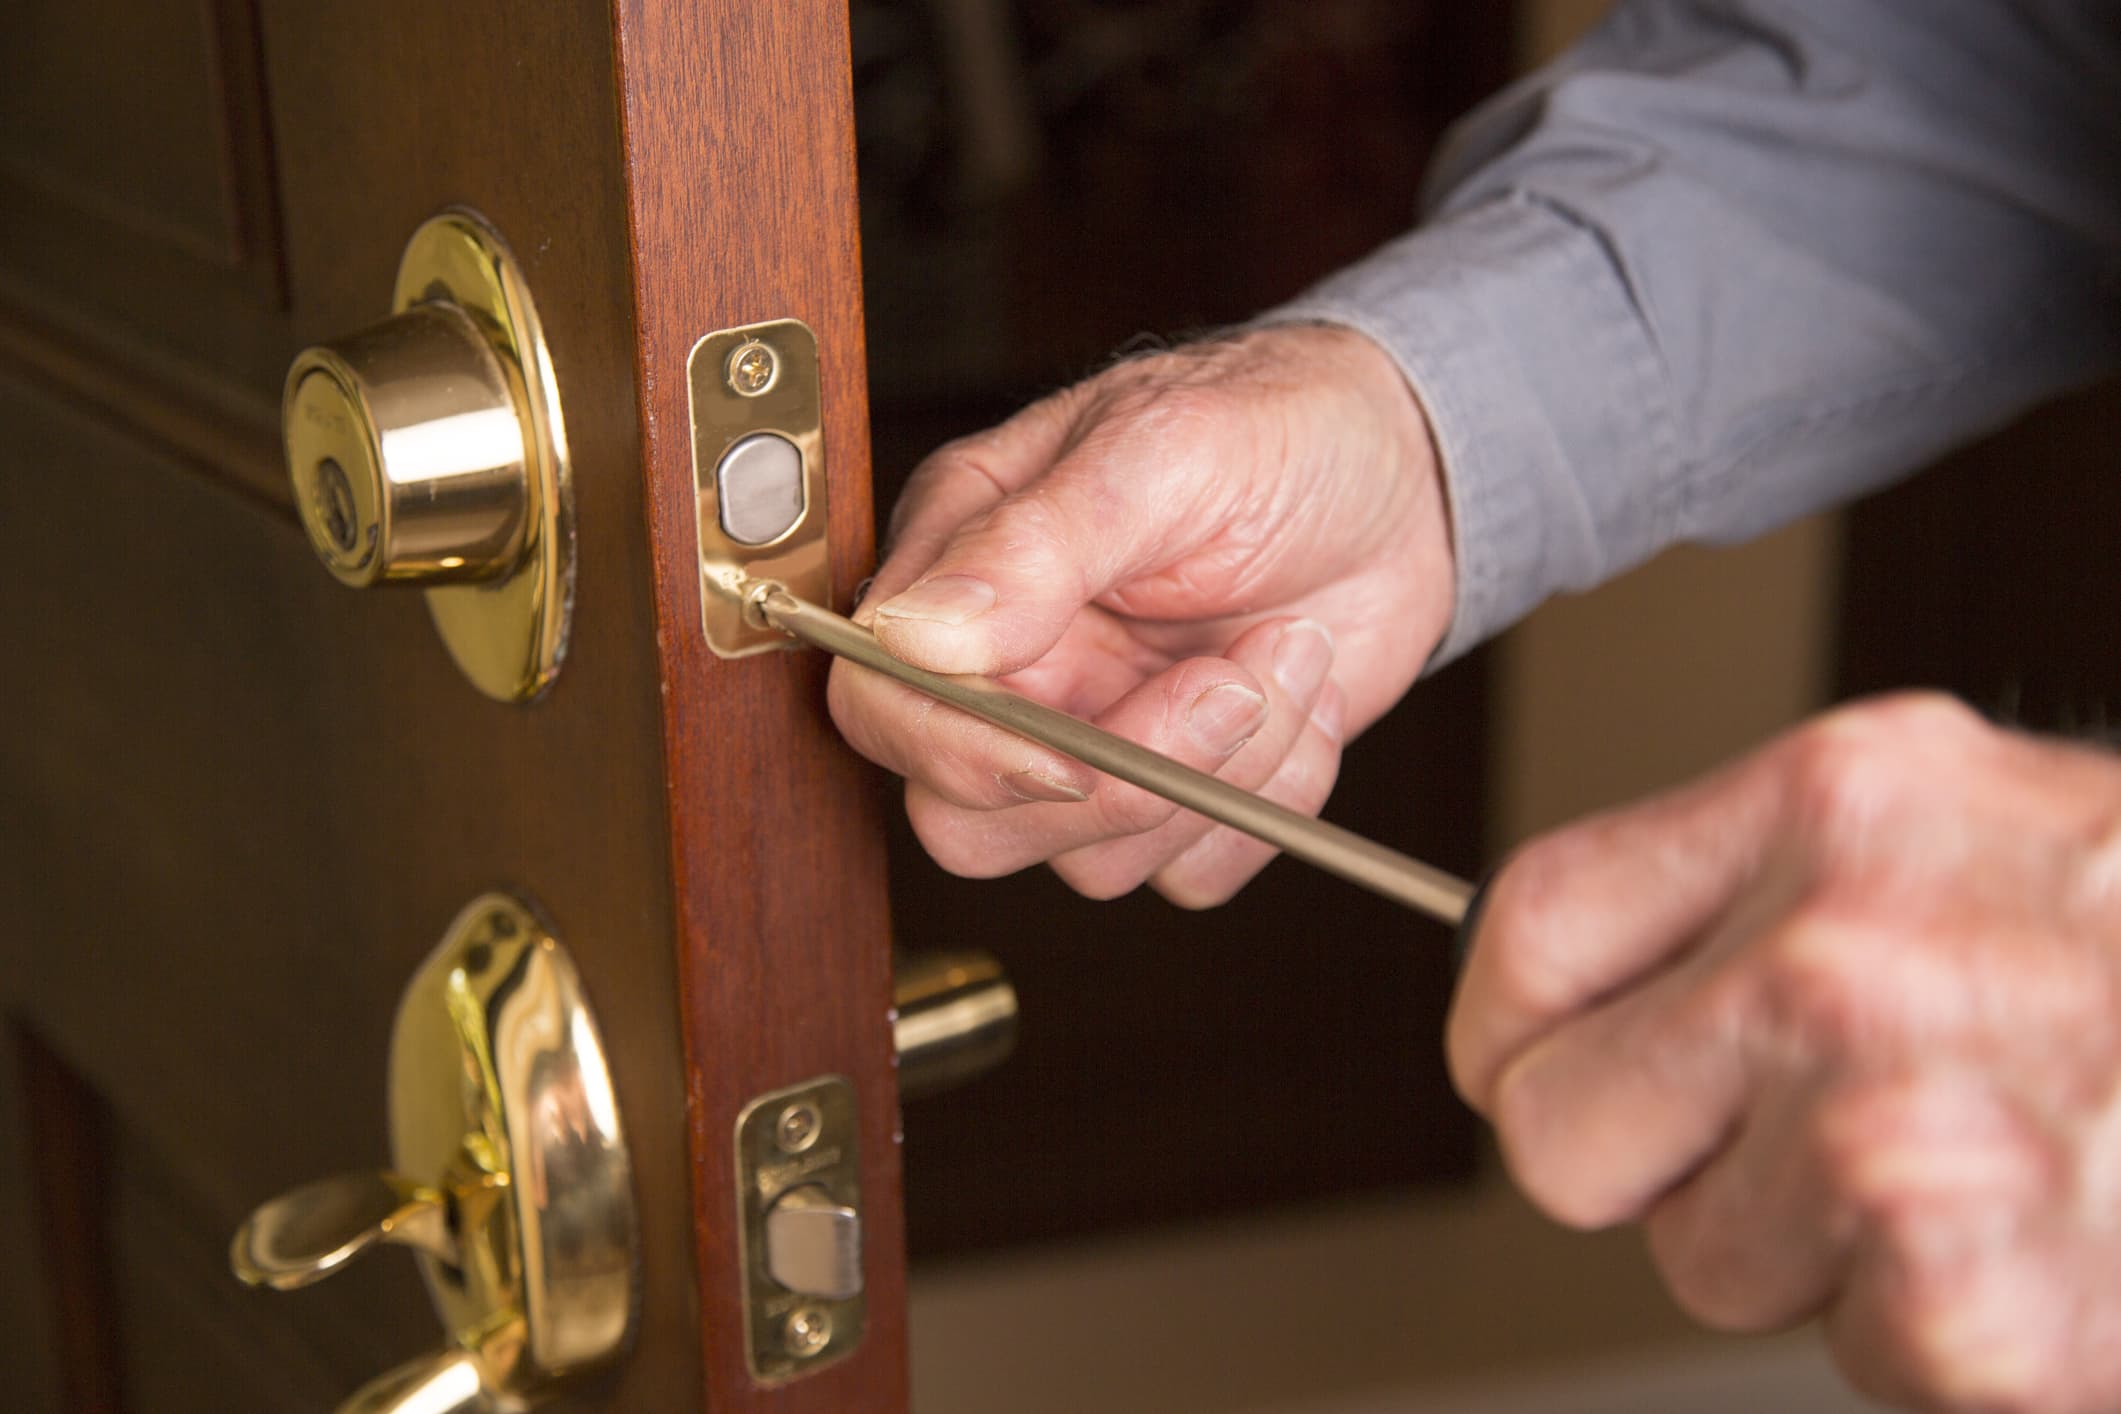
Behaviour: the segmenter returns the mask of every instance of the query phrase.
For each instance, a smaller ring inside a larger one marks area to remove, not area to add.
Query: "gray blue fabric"
[[[1424,404],[1443,457],[1459,574],[1455,615],[1436,664],[1506,627],[1552,592],[1593,586],[1680,540],[1739,540],[1874,487],[2121,360],[2121,0],[1627,0],[1584,44],[1477,110],[1448,140],[1424,201],[1425,224],[1265,318],[1348,324],[1393,353]]]

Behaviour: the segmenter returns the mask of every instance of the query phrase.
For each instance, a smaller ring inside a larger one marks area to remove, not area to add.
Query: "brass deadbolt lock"
[[[566,443],[551,362],[523,274],[497,233],[473,213],[452,209],[420,226],[402,256],[390,319],[299,355],[289,371],[283,403],[283,433],[295,504],[312,547],[334,577],[355,588],[394,582],[422,586],[444,645],[479,690],[504,702],[530,699],[550,681],[564,652],[572,573],[572,524]]]

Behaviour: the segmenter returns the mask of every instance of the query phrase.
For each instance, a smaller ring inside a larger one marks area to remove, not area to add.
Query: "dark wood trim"
[[[256,289],[276,309],[287,310],[290,300],[283,212],[274,157],[270,96],[265,83],[258,0],[210,0],[213,46],[209,61],[220,81],[221,108],[218,117],[224,136],[222,155],[236,260]]]
[[[8,1025],[20,1081],[28,1142],[33,1155],[33,1201],[48,1295],[49,1324],[56,1341],[55,1361],[63,1407],[71,1414],[118,1414],[123,1408],[120,1345],[107,1216],[109,1176],[106,1124],[102,1104],[84,1079],[25,1026]]]
[[[704,332],[775,317],[799,317],[819,336],[836,582],[843,597],[873,555],[847,5],[841,0],[787,0],[775,5],[677,5],[615,0],[639,356],[640,415],[663,677],[665,745],[691,1128],[706,1404],[712,1410],[900,1412],[907,1402],[901,1183],[889,1007],[891,968],[879,784],[838,740],[824,711],[824,660],[790,653],[728,664],[713,657],[701,637],[687,406],[687,354]],[[851,1078],[861,1100],[868,1331],[862,1346],[841,1364],[775,1389],[758,1389],[746,1374],[734,1232],[733,1123],[751,1097],[828,1072]]]

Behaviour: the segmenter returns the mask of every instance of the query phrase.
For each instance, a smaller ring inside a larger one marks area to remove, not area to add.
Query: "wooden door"
[[[0,1011],[0,1382],[11,1410],[326,1410],[368,1377],[438,1342],[438,1327],[409,1261],[388,1251],[299,1294],[246,1291],[228,1276],[227,1236],[252,1205],[297,1182],[384,1159],[385,1052],[396,995],[461,904],[497,885],[536,899],[572,951],[604,1030],[632,1150],[641,1229],[637,1325],[628,1357],[552,1406],[583,1411],[891,1410],[904,1408],[903,1266],[879,800],[822,715],[822,663],[789,654],[725,664],[701,643],[685,389],[686,352],[705,331],[783,316],[807,321],[821,345],[836,582],[845,596],[871,553],[846,17],[841,1],[555,4],[427,0],[16,0],[0,13],[0,429]],[[452,203],[480,211],[515,248],[545,321],[573,450],[578,564],[570,646],[551,690],[525,707],[487,701],[450,664],[417,593],[345,590],[315,564],[292,515],[278,453],[279,381],[295,350],[382,317],[400,247],[419,222]],[[864,1193],[867,1336],[847,1360],[774,1389],[748,1377],[742,1346],[731,1129],[748,1098],[828,1072],[857,1086]]]

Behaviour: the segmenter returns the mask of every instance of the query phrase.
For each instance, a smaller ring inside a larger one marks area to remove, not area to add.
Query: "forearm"
[[[1585,45],[1473,116],[1452,139],[1434,184],[1431,223],[1269,317],[1346,323],[1373,336],[1397,357],[1427,410],[1449,484],[1458,579],[1454,622],[1438,662],[1501,629],[1551,592],[1596,584],[1678,540],[1741,538],[1878,484],[2114,361],[2121,334],[2114,265],[2121,248],[2121,37],[2108,5],[1947,0],[1917,7],[1880,0],[1751,0],[1715,5],[1629,3]]]

